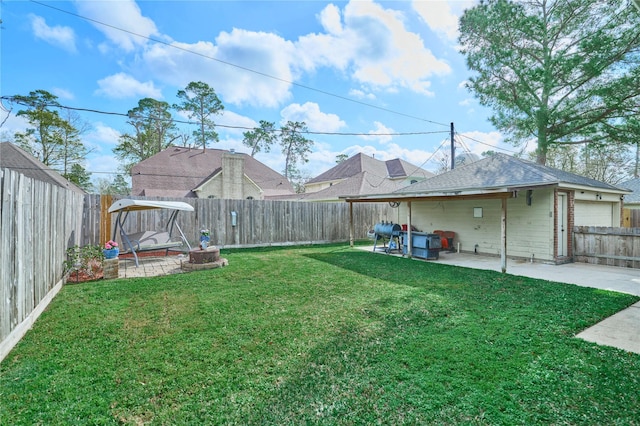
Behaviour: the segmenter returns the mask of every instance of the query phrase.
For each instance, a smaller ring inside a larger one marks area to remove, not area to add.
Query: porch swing
[[[108,209],[108,213],[117,213],[112,239],[115,240],[118,232],[122,243],[121,254],[132,253],[137,267],[139,266],[138,253],[143,252],[165,250],[165,255],[168,255],[170,249],[185,246],[191,251],[190,244],[176,221],[179,211],[195,211],[189,203],[173,201],[159,201],[128,199],[121,199],[112,204]],[[135,211],[151,210],[152,209],[168,209],[172,211],[163,230],[149,230],[132,233],[126,233],[124,226],[130,212]],[[174,228],[178,230],[179,236],[172,237]]]

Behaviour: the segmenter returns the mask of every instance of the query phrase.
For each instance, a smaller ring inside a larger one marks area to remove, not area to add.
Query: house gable
[[[228,155],[243,161],[244,172],[231,173],[238,182],[233,185],[232,198],[246,198],[250,196],[257,198],[265,197],[269,194],[276,194],[283,195],[295,193],[291,184],[285,177],[245,153],[231,153],[227,151],[216,149],[195,149],[173,146],[139,163],[132,168],[132,195],[139,195],[151,193],[161,194],[166,191],[184,197],[197,197],[206,193],[205,197],[211,195],[227,198],[230,192],[227,187],[228,182],[221,184],[223,188],[217,188],[214,177],[221,172],[220,178],[225,178],[223,157]],[[246,195],[238,191],[247,191]]]
[[[416,181],[421,181],[434,175],[419,167],[400,159],[384,161],[359,153],[338,164],[327,171],[305,183],[305,193],[313,193],[321,191],[326,191],[332,187],[331,191],[325,193],[322,197],[327,197],[329,193],[341,194],[333,187],[348,180],[366,173],[369,180],[377,182],[369,185],[363,184],[363,188],[368,186],[384,188],[389,190],[396,189]],[[382,180],[394,181],[393,185],[381,185]],[[345,184],[344,188],[354,188],[354,182]],[[350,190],[340,195],[353,194]],[[367,190],[359,193],[366,194],[372,193]]]
[[[232,199],[224,189],[225,180],[224,178],[222,169],[218,169],[219,171],[214,174],[199,186],[192,191],[197,194],[197,198],[215,198]],[[243,174],[242,178],[242,196],[246,199],[264,199],[264,194],[260,187],[247,176]]]

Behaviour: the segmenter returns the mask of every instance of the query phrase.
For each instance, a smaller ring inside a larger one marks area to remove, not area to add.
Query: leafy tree
[[[612,131],[618,132],[617,138],[625,138],[631,142],[635,152],[634,159],[628,164],[627,170],[630,175],[636,178],[640,176],[640,121],[638,114],[637,116],[629,119],[623,124],[611,128]]]
[[[252,157],[257,153],[262,151],[266,152],[270,152],[271,146],[276,142],[277,136],[275,133],[275,122],[269,122],[264,120],[260,120],[260,127],[254,129],[243,133],[244,138],[242,143],[246,146],[252,149],[251,156]]]
[[[73,125],[72,121],[62,118],[57,110],[53,109],[60,107],[56,96],[44,90],[31,91],[27,96],[17,95],[13,97],[13,101],[27,108],[17,111],[17,116],[23,116],[31,127],[24,132],[16,132],[14,139],[19,146],[50,167],[61,169],[63,174],[68,173],[74,164],[81,164],[86,157],[87,151],[80,139],[80,130]]]
[[[294,190],[297,194],[302,194],[306,192],[306,184],[312,177],[308,171],[299,171],[297,169],[293,175],[289,176],[289,180],[293,186]]]
[[[491,123],[508,135],[508,140],[516,145],[534,137],[537,141],[537,162],[545,164],[549,148],[558,145],[597,143],[628,143],[616,129],[630,118],[638,114],[640,102],[640,13],[625,2],[593,0],[487,0],[465,11],[460,21],[460,43],[469,69],[476,72],[467,85],[483,105],[493,108]]]
[[[347,160],[349,157],[348,155],[343,153],[344,154],[338,154],[336,157],[336,164],[338,164],[342,163],[342,162]]]
[[[75,111],[68,110],[62,114],[64,119],[68,125],[63,126],[61,130],[62,148],[61,156],[62,166],[62,175],[77,175],[80,169],[84,171],[83,163],[90,152],[81,141],[81,135],[90,128],[89,124],[82,120]]]
[[[441,174],[447,172],[451,170],[451,165],[450,154],[446,153],[441,153],[441,155],[436,158],[436,169],[435,174]]]
[[[632,173],[633,165],[633,156],[629,146],[618,144],[609,145],[590,143],[583,146],[571,145],[558,145],[548,148],[546,165],[615,185],[629,178]],[[536,153],[531,153],[529,158],[534,159]]]
[[[131,191],[130,187],[123,175],[119,174],[112,180],[102,178],[98,179],[97,184],[97,189],[99,194],[106,195],[129,195]]]
[[[176,132],[176,126],[171,114],[169,103],[149,98],[140,99],[137,107],[129,111],[127,123],[133,127],[133,134],[125,133],[120,136],[118,145],[113,151],[124,164],[123,168],[128,174],[133,165],[158,153],[169,146],[180,137]]]
[[[618,144],[607,145],[603,144],[590,143],[582,147],[580,158],[584,168],[580,174],[601,181],[615,185],[630,178],[628,172],[633,161],[633,157],[628,145],[626,146]]]
[[[215,123],[212,118],[212,116],[221,114],[224,108],[214,89],[204,82],[190,82],[184,90],[178,91],[177,96],[183,102],[173,105],[175,109],[186,112],[189,118],[197,121],[198,127],[193,133],[199,146],[202,146],[205,150],[208,141],[218,142],[218,135],[215,129]]]
[[[289,121],[281,128],[280,143],[282,152],[285,156],[285,164],[284,175],[287,179],[292,178],[300,174],[297,164],[301,162],[305,163],[308,162],[308,155],[311,151],[314,142],[304,137],[302,133],[308,132],[305,122],[295,122]]]
[[[78,186],[88,192],[92,192],[93,188],[93,185],[91,181],[91,173],[86,170],[82,165],[76,163],[72,165],[69,172],[63,174],[64,177]]]
[[[185,133],[181,133],[179,136],[178,141],[179,139],[179,144],[184,147],[188,147],[189,146],[189,142],[191,135]]]

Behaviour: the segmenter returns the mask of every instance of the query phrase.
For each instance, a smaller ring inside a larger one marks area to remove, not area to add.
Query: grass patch
[[[299,248],[258,249],[224,252],[230,266],[220,269],[153,278],[106,281],[65,287],[25,337],[0,366],[0,424],[367,424],[371,423],[394,424],[638,424],[640,420],[640,356],[576,339],[574,334],[639,300],[634,296],[482,271],[380,255],[338,246],[318,246]]]

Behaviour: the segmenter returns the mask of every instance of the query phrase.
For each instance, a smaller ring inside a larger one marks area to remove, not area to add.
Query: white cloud
[[[336,132],[347,125],[335,114],[321,112],[318,104],[309,102],[302,105],[295,103],[284,108],[280,113],[283,118],[283,122],[292,121],[305,122],[309,131],[330,132]]]
[[[61,88],[57,88],[57,87],[52,89],[51,93],[58,97],[60,99],[68,100],[72,100],[76,98],[75,97],[74,95],[71,91]]]
[[[371,100],[375,100],[376,98],[375,94],[368,92],[368,93],[362,90],[356,89],[352,89],[349,91],[349,95],[356,98]]]
[[[437,163],[433,152],[419,149],[407,149],[397,144],[393,143],[386,146],[386,150],[377,152],[376,158],[383,160],[388,160],[398,158],[406,161],[415,166],[432,172],[437,169]]]
[[[375,128],[369,131],[367,135],[362,135],[357,137],[366,140],[376,141],[381,144],[386,144],[390,142],[393,138],[389,133],[394,133],[393,129],[387,127],[383,124],[379,122],[375,121],[374,124]]]
[[[151,19],[143,16],[139,7],[133,0],[102,1],[95,1],[77,0],[75,3],[80,14],[89,19],[96,21],[92,23],[94,27],[104,34],[110,41],[118,47],[128,52],[132,51],[137,47],[146,45],[148,41],[147,37],[150,37],[158,34],[155,24]],[[108,24],[109,26],[99,24],[98,22]]]
[[[252,128],[258,127],[260,125],[253,119],[228,110],[224,110],[220,117],[215,119],[216,123],[224,124],[226,126],[237,127],[239,128],[217,127],[218,134],[224,132],[230,135],[234,135],[242,140],[243,136],[243,133]]]
[[[109,126],[101,122],[93,123],[92,129],[83,136],[83,140],[91,152],[87,159],[86,169],[89,171],[98,173],[92,177],[95,178],[111,179],[116,176],[109,173],[117,173],[120,163],[111,150],[119,143],[120,132]]]
[[[510,151],[509,154],[511,154],[515,151],[514,147],[503,143],[503,137],[501,133],[497,131],[490,132],[472,131],[460,133],[456,140],[459,141],[456,148],[459,153],[461,151],[466,152],[465,146],[472,153],[480,155],[484,152],[492,150],[496,150],[500,152],[506,152],[499,149],[504,148]]]
[[[216,44],[203,41],[191,44],[175,42],[171,46],[158,44],[149,47],[144,53],[145,71],[170,84],[184,88],[190,81],[202,81],[214,88],[225,104],[276,107],[291,97],[290,89],[295,77],[291,68],[293,47],[291,43],[274,34],[235,29],[230,32],[222,32],[216,39]]]
[[[20,107],[14,104],[12,105],[7,105],[3,103],[0,107],[0,123],[2,123],[2,127],[0,129],[0,134],[5,135],[9,135],[13,136],[17,132],[23,132],[27,130],[30,126],[24,115],[18,116],[16,114]],[[10,108],[13,107],[13,111],[9,113],[9,110],[5,108],[5,105]]]
[[[118,144],[118,140],[121,135],[119,131],[101,122],[98,122],[93,125],[93,129],[85,138],[97,144],[106,144],[111,146],[115,146]]]
[[[44,18],[31,14],[29,15],[31,26],[33,32],[36,37],[45,41],[50,44],[61,48],[71,53],[76,53],[75,34],[72,28],[69,27],[57,26],[52,27],[48,26]]]
[[[452,13],[450,2],[438,1],[414,0],[412,3],[413,8],[427,25],[436,33],[440,36],[450,41],[456,41],[458,34],[458,17]]]
[[[345,71],[349,66],[351,76],[358,82],[380,88],[405,88],[427,95],[432,95],[428,78],[434,75],[445,75],[451,73],[451,68],[445,61],[436,58],[424,44],[419,35],[406,30],[402,13],[387,9],[371,1],[350,1],[343,10],[343,21],[339,26],[335,6],[331,5],[321,15],[321,21],[327,34],[312,34],[300,37],[297,43],[301,66],[308,70],[312,70],[319,66],[331,66]]]
[[[146,97],[157,99],[163,98],[160,90],[155,87],[153,81],[140,82],[131,76],[124,73],[118,73],[97,81],[99,88],[94,93],[110,98],[121,99],[127,98]]]
[[[340,11],[338,7],[330,3],[326,8],[322,10],[318,17],[323,27],[328,32],[335,35],[342,33],[343,29],[341,18]]]
[[[112,154],[105,154],[103,155],[95,155],[87,159],[86,168],[89,172],[96,173],[91,177],[94,178],[112,180],[117,174],[122,172],[119,169],[120,161]]]
[[[321,67],[336,69],[362,86],[352,92],[353,96],[375,100],[374,90],[383,90],[392,94],[404,89],[432,96],[430,77],[449,74],[452,68],[444,61],[435,57],[417,33],[409,31],[405,26],[404,17],[400,12],[384,8],[370,0],[349,1],[343,9],[330,3],[317,16],[325,32],[304,35],[295,40],[286,40],[278,34],[237,29],[220,32],[214,40],[189,43],[173,41],[169,44],[147,43],[141,53],[127,65],[129,74],[142,75],[167,85],[183,88],[191,81],[203,81],[214,88],[225,105],[277,108],[292,98],[291,88],[304,73],[312,72]],[[119,26],[126,28],[135,27],[135,32],[149,35],[157,32],[155,25],[141,14],[135,2],[78,2],[78,8],[89,11],[88,16],[95,18],[109,5],[116,4],[115,10],[131,12]],[[130,50],[145,41],[126,34],[122,40],[108,30],[101,30],[122,48]]]

